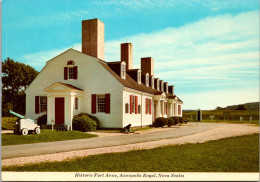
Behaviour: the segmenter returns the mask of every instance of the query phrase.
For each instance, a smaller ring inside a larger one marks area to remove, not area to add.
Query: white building
[[[141,69],[133,69],[132,50],[132,43],[127,43],[121,44],[121,61],[115,62],[104,62],[104,24],[99,19],[86,20],[82,22],[82,53],[73,49],[69,49],[61,54],[48,61],[39,74],[26,90],[26,116],[30,118],[35,119],[47,112],[47,124],[51,124],[52,120],[56,124],[72,125],[72,120],[75,114],[86,113],[96,116],[100,120],[102,128],[121,128],[129,124],[133,126],[139,126],[150,125],[158,117],[182,116],[182,102],[174,93],[174,86],[170,86],[157,78],[154,78],[153,58],[149,57],[141,58]]]

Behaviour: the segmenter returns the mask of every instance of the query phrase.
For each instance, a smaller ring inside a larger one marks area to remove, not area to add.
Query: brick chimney
[[[150,73],[148,74],[151,76],[155,75],[154,74],[154,61],[152,57],[143,57],[145,58],[141,58],[141,68],[142,74]]]
[[[174,86],[168,86],[168,89],[171,94],[174,95]]]
[[[133,68],[133,51],[132,44],[130,43],[122,43],[121,46],[121,62],[124,61],[125,61],[126,65],[126,70],[134,69]]]
[[[98,19],[92,19],[88,20],[83,20],[82,23],[82,53],[104,60],[104,23],[102,22]]]

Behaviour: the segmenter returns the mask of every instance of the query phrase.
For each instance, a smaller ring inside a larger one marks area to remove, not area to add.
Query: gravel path
[[[2,166],[18,165],[22,165],[30,163],[34,163],[52,161],[61,161],[71,159],[75,157],[80,157],[98,154],[120,152],[124,152],[133,150],[146,149],[150,149],[163,146],[170,145],[179,145],[189,143],[203,143],[212,140],[216,140],[231,137],[256,133],[259,133],[259,128],[252,125],[240,124],[225,124],[213,129],[203,132],[177,138],[167,139],[131,144],[116,146],[98,148],[82,150],[73,151],[42,155],[26,157],[19,157],[10,159],[6,159],[2,160]]]

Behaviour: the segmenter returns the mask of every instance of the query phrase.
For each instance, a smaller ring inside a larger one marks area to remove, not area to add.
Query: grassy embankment
[[[2,134],[2,146],[7,145],[27,144],[33,143],[48,142],[58,141],[69,140],[79,139],[96,137],[97,135],[90,134],[78,131],[55,131],[57,130],[52,131],[51,129],[43,129],[40,134],[31,134],[24,136],[11,133]]]
[[[237,123],[241,123],[241,124],[245,123],[249,124],[248,123],[259,125],[259,111],[255,110],[212,110],[210,111],[202,111],[202,122],[218,122]],[[183,111],[183,117],[188,119],[191,122],[196,121],[196,115],[197,111]],[[228,120],[224,120],[224,113],[229,113],[230,117],[229,122]],[[209,118],[211,117],[209,116],[214,115],[214,119]],[[240,120],[240,116],[244,118],[241,122]],[[250,121],[250,117],[252,117],[252,121]]]
[[[30,134],[25,136],[11,133],[2,134],[2,146],[7,145],[26,144],[32,143],[49,142],[55,141],[70,140],[76,139],[89,138],[96,137],[97,135],[90,134],[82,132],[76,131],[57,131],[55,130],[53,131],[49,129],[43,129],[39,135],[34,134]],[[15,123],[16,118],[12,117],[2,117],[2,129],[5,130],[7,129],[12,130],[14,129]]]
[[[188,144],[162,147],[148,150],[142,150],[120,153],[104,154],[78,158],[61,162],[48,162],[19,166],[2,167],[2,171],[70,171],[85,172],[89,171],[93,172],[97,171],[120,172],[259,172],[259,134],[253,134],[255,135],[242,136],[212,141],[200,144]]]

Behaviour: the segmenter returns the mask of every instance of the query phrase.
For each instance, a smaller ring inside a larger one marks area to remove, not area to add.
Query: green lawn
[[[147,150],[142,150],[120,153],[104,154],[78,158],[61,162],[47,162],[22,166],[3,167],[2,171],[78,171],[86,172],[89,171],[94,172],[98,171],[119,172],[259,172],[259,134],[252,135],[244,136],[223,139],[200,144],[189,144],[163,147]]]
[[[5,130],[13,130],[15,127],[15,121],[18,119],[15,117],[2,117],[1,120],[2,129]]]
[[[200,122],[215,123],[228,123],[243,124],[253,124],[259,126],[259,122],[258,120],[248,121],[230,120],[232,121],[217,120],[203,120]],[[192,122],[199,122],[197,121],[189,121]]]
[[[228,112],[230,117],[229,117],[231,121],[235,121],[240,122],[240,116],[244,118],[244,121],[241,122],[250,122],[250,117],[252,117],[252,120],[257,121],[259,121],[259,110],[209,110],[207,111],[202,111],[202,116],[203,120],[211,120],[211,116],[214,115],[214,119],[218,121],[223,121],[224,119],[224,114],[225,116]],[[190,120],[190,121],[196,119],[197,111],[183,111],[183,117]]]
[[[25,144],[33,143],[48,142],[56,141],[69,140],[96,137],[97,135],[90,134],[82,132],[76,131],[55,131],[57,130],[52,131],[51,129],[43,129],[45,130],[41,130],[41,132],[39,135],[35,134],[30,134],[25,136],[21,135],[13,134],[2,134],[2,145],[6,145]]]

